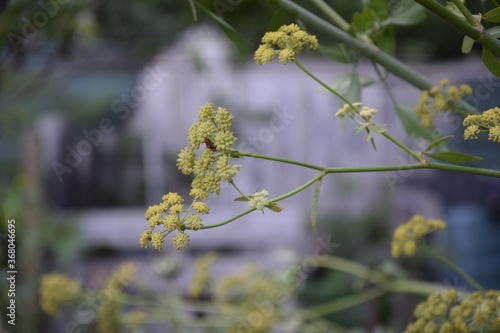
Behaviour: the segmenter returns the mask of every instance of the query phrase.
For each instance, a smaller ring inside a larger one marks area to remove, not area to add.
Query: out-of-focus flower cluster
[[[500,291],[495,290],[491,290],[484,293],[478,292],[474,292],[467,299],[460,300],[459,295],[457,290],[451,289],[443,292],[432,294],[415,308],[414,313],[415,320],[406,328],[405,333],[447,333],[500,332]]]
[[[464,132],[464,140],[474,139],[478,139],[477,135],[482,132],[488,132],[488,140],[495,142],[500,143],[500,108],[495,107],[483,112],[481,115],[468,115],[464,120],[462,125],[467,126]]]
[[[40,298],[40,304],[43,311],[52,316],[58,316],[60,312],[60,306],[73,302],[80,292],[80,283],[70,278],[63,274],[53,273],[54,274],[49,274],[42,277],[39,290]]]
[[[195,263],[195,270],[191,284],[189,289],[189,293],[190,297],[195,298],[200,298],[207,287],[209,286],[211,273],[211,269],[217,257],[216,253],[209,253],[199,258]]]
[[[284,25],[277,30],[279,31],[266,32],[262,39],[262,43],[256,51],[254,57],[257,64],[261,65],[269,63],[277,55],[281,63],[286,64],[290,61],[295,60],[296,56],[300,54],[304,45],[308,46],[310,49],[314,50],[318,48],[318,42],[316,36],[307,34],[305,31],[301,30],[297,24],[292,24],[288,25]]]
[[[96,329],[97,333],[118,333],[122,331],[122,302],[120,298],[123,294],[123,288],[131,283],[135,276],[136,268],[135,264],[129,262],[123,264],[108,278],[103,287],[99,292],[81,290],[80,283],[63,274],[49,274],[42,277],[39,291],[41,308],[48,314],[54,316],[58,316],[61,307],[70,303],[85,302],[85,308],[94,308],[97,312]]]
[[[149,207],[145,214],[145,218],[149,223],[149,229],[144,231],[140,238],[141,247],[147,248],[150,244],[158,250],[163,250],[165,237],[169,234],[177,230],[177,234],[171,240],[178,251],[189,246],[190,237],[186,232],[187,228],[195,231],[204,227],[202,216],[209,213],[209,207],[206,203],[209,193],[219,194],[222,181],[232,181],[233,177],[239,172],[241,166],[231,164],[231,148],[237,139],[231,129],[232,122],[235,117],[224,108],[220,107],[216,109],[212,103],[207,102],[198,112],[198,122],[191,125],[188,132],[189,147],[182,149],[178,155],[177,164],[178,169],[185,175],[194,175],[189,194],[193,199],[189,207],[185,207],[183,197],[176,193],[171,192],[163,196],[161,203]],[[202,145],[201,153],[196,154]],[[162,229],[155,231],[156,227]]]
[[[446,225],[444,221],[437,219],[426,219],[420,215],[416,215],[407,222],[398,226],[398,228],[394,231],[393,235],[391,253],[394,258],[400,257],[401,255],[412,256],[415,254],[418,244],[424,236],[432,232],[445,229]]]
[[[278,277],[258,270],[254,267],[248,267],[246,271],[240,274],[226,277],[220,280],[216,285],[214,289],[214,301],[221,315],[226,318],[231,318],[231,322],[226,332],[240,332],[263,333],[271,332],[273,324],[283,319],[283,311],[281,307],[284,301],[289,295],[289,286],[284,283]]]
[[[450,81],[446,79],[440,81],[438,85],[434,86],[431,89],[422,91],[419,101],[419,103],[416,108],[416,115],[424,126],[428,128],[433,127],[435,115],[439,112],[443,112],[449,110],[449,103],[452,101],[457,101],[461,100],[463,96],[472,95],[472,88],[468,85],[463,84],[459,86],[450,85]]]

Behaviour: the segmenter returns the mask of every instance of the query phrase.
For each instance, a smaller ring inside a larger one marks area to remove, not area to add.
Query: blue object
[[[455,205],[449,207],[446,220],[450,246],[453,252],[453,256],[452,260],[469,275],[486,289],[500,289],[500,221],[492,219],[484,208],[478,205],[468,205]],[[448,274],[451,281],[456,281],[456,273],[452,272]],[[466,282],[459,278],[460,284],[465,286]]]

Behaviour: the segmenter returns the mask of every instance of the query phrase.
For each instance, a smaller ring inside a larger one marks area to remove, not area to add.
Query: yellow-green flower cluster
[[[472,88],[468,85],[463,84],[459,86],[450,86],[450,81],[445,79],[440,81],[438,85],[432,87],[431,89],[422,91],[419,101],[419,103],[416,108],[416,115],[424,126],[428,128],[432,127],[434,123],[434,116],[439,112],[443,112],[449,110],[449,102],[461,100],[464,95],[472,95]]]
[[[267,206],[268,206],[270,202],[268,199],[269,194],[267,190],[263,190],[259,192],[255,192],[250,198],[249,203],[250,208],[252,208],[258,210],[262,210]]]
[[[55,316],[59,316],[59,308],[63,305],[69,303],[74,300],[76,296],[80,293],[80,283],[63,274],[54,273],[46,275],[41,278],[41,282],[39,290],[40,298],[40,304],[43,311],[50,315]]]
[[[121,321],[122,321],[120,304],[115,300],[111,299],[105,301],[101,306],[98,314],[97,321],[96,329],[97,333],[118,333],[122,332],[122,326]]]
[[[210,275],[212,266],[218,256],[214,253],[209,253],[199,258],[195,263],[195,271],[193,275],[193,279],[190,286],[189,291],[190,297],[195,298],[200,298],[203,292],[208,285],[210,281]]]
[[[414,255],[416,251],[418,243],[419,243],[422,237],[432,232],[445,229],[446,225],[444,221],[437,219],[426,219],[420,215],[416,215],[407,222],[401,225],[394,231],[393,235],[391,253],[394,258],[400,257],[401,255],[410,256]]]
[[[474,292],[466,299],[460,300],[457,290],[451,289],[443,292],[432,294],[415,308],[414,313],[415,320],[406,328],[405,333],[450,333],[489,332],[500,332],[500,291],[495,290],[491,290],[484,293],[478,292]]]
[[[348,117],[353,118],[354,118],[356,113],[359,111],[359,115],[364,121],[369,122],[371,121],[371,117],[379,111],[375,109],[367,106],[363,106],[361,102],[355,102],[351,104],[353,105],[346,104],[336,112],[336,116],[340,118]],[[356,109],[353,108],[354,105]]]
[[[289,292],[280,279],[267,273],[258,270],[253,267],[248,267],[246,271],[237,275],[228,276],[220,280],[214,288],[214,299],[219,311],[223,316],[232,320],[231,324],[226,332],[240,332],[263,333],[271,332],[273,324],[280,320],[283,313],[281,305],[287,296]]]
[[[483,112],[481,115],[469,115],[463,120],[463,125],[467,127],[464,132],[464,140],[474,139],[478,139],[477,135],[482,132],[488,132],[488,140],[495,142],[500,143],[500,108],[496,107]]]
[[[231,148],[237,139],[231,129],[232,122],[235,117],[224,108],[220,107],[216,109],[212,103],[207,102],[198,112],[198,122],[192,124],[188,131],[188,137],[189,147],[182,149],[178,155],[177,164],[178,169],[185,175],[194,175],[189,195],[194,198],[187,210],[184,205],[184,198],[178,194],[171,192],[163,196],[161,203],[149,207],[145,214],[146,219],[149,223],[149,229],[143,232],[140,239],[141,247],[147,248],[150,244],[158,250],[163,250],[165,237],[176,230],[179,232],[171,239],[177,251],[189,246],[190,239],[185,230],[190,229],[195,231],[204,227],[202,215],[209,213],[209,208],[206,202],[209,193],[219,194],[222,181],[232,181],[242,166],[231,164]],[[164,229],[155,232],[156,226]],[[199,146],[203,147],[198,157]]]
[[[318,48],[318,42],[316,36],[307,34],[305,31],[301,30],[297,24],[291,24],[289,25],[284,25],[274,32],[266,32],[262,39],[262,43],[256,51],[254,57],[257,64],[261,65],[269,63],[277,55],[281,63],[286,64],[290,61],[295,60],[296,56],[300,54],[304,45],[308,46],[310,49],[314,50]]]
[[[108,279],[105,284],[103,289],[101,292],[106,294],[108,296],[100,307],[97,319],[97,333],[117,333],[121,332],[122,320],[121,308],[120,304],[117,300],[117,298],[122,292],[123,288],[129,284],[134,279],[137,269],[137,265],[131,262],[126,262],[118,267]]]

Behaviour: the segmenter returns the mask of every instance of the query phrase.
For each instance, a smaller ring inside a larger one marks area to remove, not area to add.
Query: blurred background
[[[313,253],[319,244],[331,244],[322,251],[378,267],[390,262],[390,237],[395,226],[416,214],[446,219],[450,228],[437,239],[438,247],[487,288],[500,288],[500,246],[493,240],[500,235],[500,186],[497,180],[450,173],[425,171],[366,174],[339,174],[325,178],[319,203],[319,223],[317,232],[311,231],[309,219],[313,188],[282,202],[283,212],[254,213],[223,227],[191,233],[191,246],[179,254],[167,239],[163,253],[139,248],[139,234],[148,227],[143,215],[148,206],[159,202],[167,191],[188,194],[190,181],[175,168],[178,151],[187,145],[187,129],[197,119],[197,109],[209,100],[235,114],[236,148],[328,166],[360,166],[408,163],[405,154],[378,137],[376,152],[362,135],[355,135],[353,125],[333,117],[341,104],[292,64],[285,66],[276,62],[262,67],[253,63],[253,55],[262,35],[278,22],[291,23],[295,18],[279,12],[266,1],[198,1],[229,23],[240,33],[235,45],[207,12],[199,9],[195,15],[187,2],[149,0],[124,4],[116,1],[0,1],[0,216],[2,281],[5,281],[7,219],[16,219],[18,277],[16,298],[23,310],[18,312],[18,325],[13,328],[0,319],[4,332],[51,332],[64,328],[64,318],[56,322],[41,313],[38,303],[39,276],[47,272],[66,272],[90,286],[99,285],[106,275],[127,259],[138,260],[140,276],[168,292],[169,288],[151,266],[179,262],[175,289],[187,288],[195,259],[212,250],[220,254],[213,271],[214,279],[242,269],[249,262],[269,271],[288,266]],[[476,50],[466,56],[460,54],[462,36],[430,14],[422,23],[396,31],[397,56],[435,82],[447,77],[454,84],[469,83],[476,93],[468,101],[481,111],[500,104],[499,81],[484,69]],[[247,193],[266,188],[272,197],[288,192],[314,176],[310,170],[258,160],[242,159],[242,171],[234,181]],[[386,298],[378,302],[331,319],[347,327],[372,328],[379,324],[402,329],[417,300],[400,296]],[[296,297],[301,305],[313,305],[350,293],[352,279],[337,272],[316,270],[308,273]],[[307,53],[301,58],[306,68],[354,98],[359,94],[350,85],[354,66],[335,63],[317,53]],[[484,157],[478,165],[498,169],[500,156],[494,144],[463,143],[461,120],[451,114],[437,121],[442,134],[455,134],[448,147]],[[382,86],[371,85],[362,91],[363,103],[379,110],[378,123],[387,123],[391,134],[416,147],[406,135]],[[416,278],[422,278],[470,290],[463,281],[419,258],[400,262]],[[218,223],[246,209],[244,204],[231,201],[239,194],[229,187],[223,189],[220,197],[209,198],[211,213],[204,224]],[[420,91],[391,76],[387,81],[399,101],[415,107]],[[346,20],[363,7],[362,1],[328,1]],[[370,63],[361,59],[354,67],[367,80],[376,76]],[[7,305],[5,285],[1,283],[0,307]],[[333,45],[337,42],[318,33],[320,44]],[[81,326],[82,332],[93,332],[92,326]]]

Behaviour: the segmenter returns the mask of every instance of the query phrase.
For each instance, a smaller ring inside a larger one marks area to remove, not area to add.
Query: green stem
[[[315,183],[319,179],[325,175],[321,173],[310,180],[298,187],[293,190],[275,198],[269,200],[272,202],[277,202],[287,198],[296,194]],[[229,223],[256,210],[256,209],[252,208],[247,210],[232,217],[222,222],[202,227],[201,229],[209,229],[219,227]],[[193,230],[189,227],[186,227],[185,230]]]
[[[325,15],[329,17],[329,19],[341,29],[344,31],[348,30],[350,26],[348,22],[343,19],[335,10],[322,0],[311,0],[311,2],[315,4],[320,10],[322,10]]]
[[[500,171],[489,169],[479,168],[459,165],[439,163],[427,162],[427,168],[432,169],[452,171],[460,172],[479,175],[497,178],[500,178]]]
[[[388,291],[392,293],[404,293],[420,295],[428,295],[439,292],[442,292],[446,287],[445,285],[428,282],[421,281],[417,280],[394,280],[385,286]]]
[[[455,5],[460,11],[471,25],[475,27],[479,27],[479,23],[474,18],[472,14],[471,13],[460,0],[452,0]]]
[[[412,150],[408,147],[390,135],[386,132],[381,133],[381,134],[396,145],[409,154],[423,164],[426,164],[427,162],[423,157],[416,152]]]
[[[425,251],[428,255],[437,261],[450,268],[456,272],[460,275],[472,286],[479,291],[484,293],[486,290],[478,283],[457,265],[445,257],[441,255],[428,246],[424,243],[420,243],[419,245],[421,249]]]
[[[245,194],[234,184],[233,180],[229,180],[229,182],[237,191],[240,195],[249,200],[251,199]]]
[[[341,94],[332,88],[317,77],[311,72],[304,67],[297,59],[292,60],[298,67],[315,81],[329,91],[338,97],[352,108],[357,111],[359,109],[353,105],[350,101]]]
[[[239,152],[239,156],[244,156],[251,157],[259,159],[274,161],[288,164],[295,165],[303,167],[320,171],[322,171],[326,168],[323,167],[311,164],[293,160],[282,158],[272,156],[268,156],[259,154],[244,152]]]
[[[381,297],[387,293],[385,290],[375,289],[370,289],[362,292],[340,298],[330,302],[312,307],[304,311],[302,317],[306,319],[311,319],[320,317],[329,314],[337,312],[362,304],[374,299]]]
[[[393,165],[366,167],[337,167],[325,168],[309,164],[291,160],[257,154],[241,152],[241,156],[246,156],[269,160],[295,165],[302,166],[321,171],[320,173],[305,183],[291,191],[275,198],[269,201],[275,202],[280,201],[296,194],[313,184],[320,179],[326,174],[341,173],[353,173],[376,172],[399,171],[417,169],[434,169],[461,172],[493,177],[500,178],[500,171],[456,165],[438,163]],[[222,222],[202,227],[201,229],[210,229],[225,225],[243,216],[255,211],[255,209],[249,209]],[[186,230],[191,230],[191,227],[185,227]]]
[[[398,280],[388,279],[379,271],[370,269],[369,267],[358,262],[334,256],[329,256],[321,260],[318,260],[317,267],[322,267],[339,271],[353,275],[364,280],[368,280],[374,283],[392,293],[406,293],[428,295],[443,290],[444,286],[440,284],[419,281],[417,280]]]
[[[500,55],[500,41],[489,33],[485,31],[484,27],[475,25],[473,26],[466,22],[436,1],[437,0],[415,0],[415,1],[428,9],[446,21],[456,29],[473,39],[483,46],[491,50],[495,55]]]
[[[276,157],[250,153],[240,152],[241,156],[245,156],[268,160],[305,167],[320,171],[325,171],[325,173],[348,173],[371,172],[399,171],[403,170],[420,169],[431,169],[451,171],[460,172],[498,178],[500,178],[500,171],[496,170],[450,164],[430,162],[426,161],[426,164],[413,164],[391,165],[367,167],[324,167],[287,159]]]

